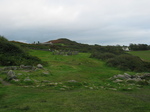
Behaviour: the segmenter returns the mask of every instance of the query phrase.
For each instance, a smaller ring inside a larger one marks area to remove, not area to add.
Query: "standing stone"
[[[15,73],[11,70],[7,73],[7,79],[10,80],[17,78],[16,77]]]

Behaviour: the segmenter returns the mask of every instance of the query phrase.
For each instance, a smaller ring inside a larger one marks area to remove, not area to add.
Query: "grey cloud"
[[[82,43],[97,44],[104,44],[102,45],[111,44],[124,44],[128,45],[130,43],[143,43],[150,44],[150,38],[149,40],[150,30],[150,21],[149,23],[150,16],[149,9],[150,1],[148,0],[105,0],[1,0],[0,3],[1,10],[0,11],[1,20],[0,23],[0,34],[5,36],[11,40],[20,40],[29,42],[38,41],[44,42],[53,39],[62,38],[66,38],[74,40]]]

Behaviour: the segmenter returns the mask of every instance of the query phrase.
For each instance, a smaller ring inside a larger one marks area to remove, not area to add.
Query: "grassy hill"
[[[56,55],[52,55],[52,53],[48,51],[44,51],[30,50],[30,55],[36,56],[42,60],[48,62],[49,66],[44,66],[44,69],[39,69],[35,71],[29,71],[19,70],[13,71],[17,74],[23,74],[18,76],[19,79],[23,79],[27,77],[34,81],[33,83],[11,82],[11,86],[5,86],[0,83],[0,112],[20,112],[24,111],[31,112],[76,112],[149,112],[150,108],[150,100],[149,102],[150,96],[150,87],[148,86],[133,85],[121,83],[117,84],[110,81],[109,78],[117,74],[122,74],[125,72],[131,74],[135,74],[134,72],[124,71],[119,70],[105,65],[105,62],[97,59],[89,58],[90,54],[88,53],[80,53],[77,55],[68,56]],[[3,73],[1,73],[1,79],[7,76]]]

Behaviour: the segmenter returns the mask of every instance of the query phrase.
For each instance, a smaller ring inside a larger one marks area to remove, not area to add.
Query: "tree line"
[[[143,50],[150,50],[150,45],[144,44],[132,44],[132,42],[129,46],[129,49],[134,51]]]

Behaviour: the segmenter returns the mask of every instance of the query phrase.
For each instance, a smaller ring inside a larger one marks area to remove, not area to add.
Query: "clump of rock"
[[[7,74],[7,80],[12,80],[17,78],[15,74],[11,69]]]
[[[43,65],[39,64],[38,63],[37,68],[43,69]]]
[[[146,85],[150,84],[150,73],[141,74],[131,75],[130,75],[126,73],[122,74],[119,74],[114,76],[110,78],[113,82],[118,83],[126,82],[129,83],[136,83]]]
[[[1,68],[0,67],[0,72],[7,71],[8,72],[10,70],[31,70],[35,71],[37,69],[43,69],[43,65],[39,64],[38,63],[37,67],[29,65],[25,66],[26,65],[14,66],[9,66]]]

